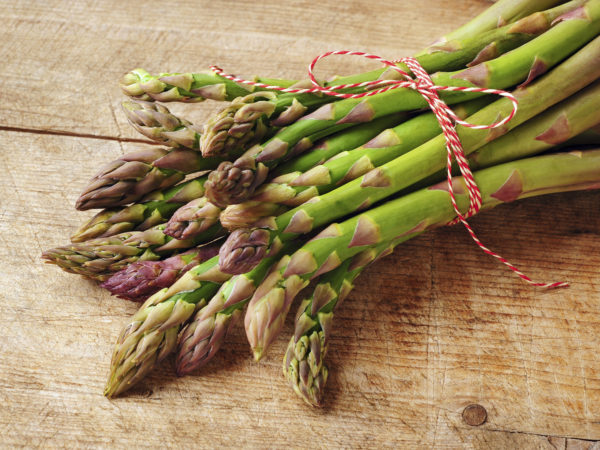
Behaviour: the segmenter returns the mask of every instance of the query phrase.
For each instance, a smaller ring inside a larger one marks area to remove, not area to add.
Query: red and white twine
[[[393,89],[404,88],[414,89],[423,96],[440,124],[446,141],[447,155],[447,182],[452,205],[457,216],[450,224],[461,222],[477,245],[487,254],[492,256],[508,267],[523,280],[531,285],[546,288],[566,287],[569,283],[563,282],[542,283],[534,281],[506,259],[489,249],[479,240],[467,219],[479,211],[482,204],[482,197],[474,179],[455,127],[456,123],[469,128],[482,130],[500,127],[510,121],[517,114],[518,102],[512,94],[502,90],[452,86],[441,86],[435,85],[429,75],[415,58],[407,57],[394,61],[390,61],[375,55],[357,51],[330,51],[316,57],[308,66],[308,76],[314,88],[286,88],[243,79],[226,73],[218,66],[209,66],[215,73],[234,82],[287,93],[320,93],[341,98],[360,98],[376,95]],[[359,56],[378,61],[396,71],[402,76],[403,80],[380,80],[324,87],[319,84],[314,75],[314,67],[318,61],[332,55],[340,55]],[[475,125],[460,119],[445,102],[440,99],[437,91],[454,91],[471,92],[500,95],[512,101],[513,108],[510,114],[498,122],[488,125]],[[453,156],[465,181],[469,196],[469,208],[466,214],[462,214],[457,206],[452,180],[452,162]],[[354,94],[338,92],[342,89],[370,88],[374,90]],[[404,63],[414,75],[414,78],[400,68],[397,63]],[[373,89],[378,86],[382,88]]]

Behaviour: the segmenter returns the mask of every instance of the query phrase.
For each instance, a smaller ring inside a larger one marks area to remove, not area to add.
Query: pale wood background
[[[485,242],[541,280],[569,279],[571,288],[546,293],[528,287],[477,249],[460,227],[439,230],[409,242],[368,271],[338,314],[329,359],[331,371],[325,407],[319,411],[305,406],[290,390],[281,376],[280,362],[287,338],[280,339],[264,362],[253,364],[241,329],[231,336],[221,354],[197,375],[177,380],[170,361],[128,396],[110,402],[102,396],[112,346],[118,331],[137,305],[111,297],[94,284],[40,263],[41,250],[67,242],[69,234],[89,215],[72,210],[80,189],[101,163],[143,144],[126,123],[119,106],[122,97],[116,82],[122,73],[139,66],[152,72],[202,70],[212,62],[238,74],[302,77],[307,63],[318,53],[332,49],[363,49],[390,58],[411,54],[485,8],[484,0],[423,0],[419,2],[321,1],[177,1],[61,1],[0,1],[0,174],[0,446],[13,447],[284,447],[591,448],[600,436],[600,274],[600,194],[589,192],[555,196],[504,206],[471,221]],[[469,427],[460,415],[470,402],[485,406],[489,419],[481,427]],[[323,66],[321,74],[350,73],[363,68],[360,61],[337,60]],[[215,103],[173,108],[199,121],[215,108]]]

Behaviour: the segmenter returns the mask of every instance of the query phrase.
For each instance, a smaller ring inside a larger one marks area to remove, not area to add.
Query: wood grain
[[[600,312],[600,220],[598,192],[571,193],[504,205],[471,221],[485,243],[524,268],[535,278],[569,280],[571,288],[549,292],[531,289],[478,250],[459,226],[438,230],[402,245],[394,254],[368,269],[338,315],[329,358],[331,373],[324,409],[309,409],[294,396],[282,378],[280,363],[287,339],[281,337],[263,363],[253,364],[242,329],[237,329],[214,361],[196,375],[177,380],[170,360],[128,396],[110,402],[102,396],[112,346],[120,327],[137,306],[111,297],[94,284],[41,263],[41,250],[64,242],[81,221],[92,213],[77,213],[71,208],[81,188],[101,163],[144,144],[127,142],[138,137],[128,128],[118,108],[121,96],[115,82],[121,73],[139,65],[152,71],[197,70],[214,61],[237,73],[265,73],[298,78],[312,56],[330,48],[373,50],[386,57],[411,53],[484,8],[485,2],[423,0],[417,9],[413,3],[396,2],[377,9],[369,2],[320,2],[320,16],[312,2],[235,2],[180,2],[167,9],[162,2],[0,2],[3,23],[0,74],[0,141],[4,145],[0,155],[0,240],[0,446],[11,447],[219,447],[263,447],[546,448],[550,449],[595,448],[600,437],[600,359],[598,355]],[[488,421],[477,428],[464,423],[461,412],[471,403],[485,407]],[[216,105],[208,103],[180,109],[200,119]],[[335,61],[322,71],[351,71],[344,61]],[[283,336],[292,331],[288,322]]]

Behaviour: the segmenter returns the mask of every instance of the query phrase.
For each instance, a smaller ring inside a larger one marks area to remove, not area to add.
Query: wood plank
[[[392,2],[378,8],[366,0],[343,2],[180,1],[166,8],[164,1],[0,1],[1,6],[0,127],[0,171],[5,175],[0,187],[0,339],[0,442],[2,446],[103,447],[142,445],[150,447],[318,447],[505,448],[593,449],[600,438],[598,334],[600,239],[599,193],[574,193],[503,206],[472,220],[483,241],[540,279],[567,279],[573,284],[570,289],[545,292],[528,288],[478,250],[460,227],[439,230],[404,244],[396,253],[370,268],[338,314],[329,357],[331,372],[324,409],[314,411],[300,402],[282,380],[280,364],[287,340],[282,336],[263,363],[252,363],[243,331],[238,327],[214,361],[196,375],[177,380],[170,360],[129,395],[110,402],[102,396],[112,345],[123,323],[138,306],[111,297],[94,284],[40,263],[41,250],[63,243],[83,219],[93,213],[77,213],[71,208],[80,190],[99,165],[141,145],[124,141],[137,138],[118,109],[122,98],[115,80],[137,65],[152,71],[200,70],[215,62],[236,73],[300,77],[313,56],[326,50],[344,48],[372,51],[389,58],[410,54],[486,7],[480,0],[405,2]],[[318,69],[323,76],[364,69],[362,62],[336,59]],[[219,105],[209,102],[199,105],[174,105],[173,109],[198,122]],[[488,421],[477,427],[466,425],[461,413],[470,403],[484,406]],[[8,129],[96,136],[100,139],[5,131]],[[288,320],[284,337],[293,330]]]
[[[502,206],[471,221],[486,244],[523,266],[533,277],[567,279],[573,284],[569,289],[548,292],[527,288],[510,273],[480,252],[459,226],[436,231],[409,242],[368,270],[337,316],[329,358],[331,372],[324,409],[309,409],[292,393],[281,376],[281,356],[292,328],[290,322],[264,362],[255,365],[251,359],[242,329],[237,328],[218,357],[198,374],[177,380],[170,360],[126,397],[109,402],[102,395],[113,342],[125,320],[137,306],[110,296],[92,283],[40,263],[41,250],[64,242],[86,214],[75,212],[71,207],[84,181],[101,161],[118,156],[130,145],[104,140],[7,132],[0,133],[8,148],[0,154],[0,169],[7,181],[1,184],[0,259],[9,263],[0,266],[0,395],[0,433],[3,444],[33,446],[125,446],[137,441],[149,446],[273,446],[491,448],[560,448],[561,438],[600,439],[600,362],[598,355],[600,231],[599,192],[571,193]],[[461,416],[465,406],[476,403],[487,410],[487,420],[480,428],[467,425]]]
[[[43,2],[2,0],[0,4],[1,31],[0,65],[0,126],[128,138],[140,137],[127,124],[119,106],[123,98],[118,85],[119,78],[132,68],[143,67],[153,73],[206,70],[209,64],[217,64],[236,74],[297,78],[306,76],[306,66],[318,54],[331,49],[352,49],[370,51],[392,59],[411,54],[481,11],[486,3],[476,0],[454,2],[427,0],[427,9],[436,13],[426,14],[409,2],[391,2],[373,11],[373,3],[366,0],[347,2],[322,2],[317,10],[316,3],[307,1],[287,2],[266,1],[261,3],[229,0],[216,2],[185,0],[167,6],[161,1],[71,1],[52,0]],[[319,74],[353,73],[367,67],[357,58],[329,61],[319,68]],[[219,106],[214,103],[176,109],[199,121]]]

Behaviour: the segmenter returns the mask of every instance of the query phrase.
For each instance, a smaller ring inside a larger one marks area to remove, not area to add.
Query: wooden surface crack
[[[61,130],[50,130],[4,126],[0,125],[0,131],[35,134],[72,137],[81,138],[103,140],[122,142],[147,144],[154,145],[158,144],[147,139],[140,139],[103,135],[99,135],[87,133],[80,133]]]

